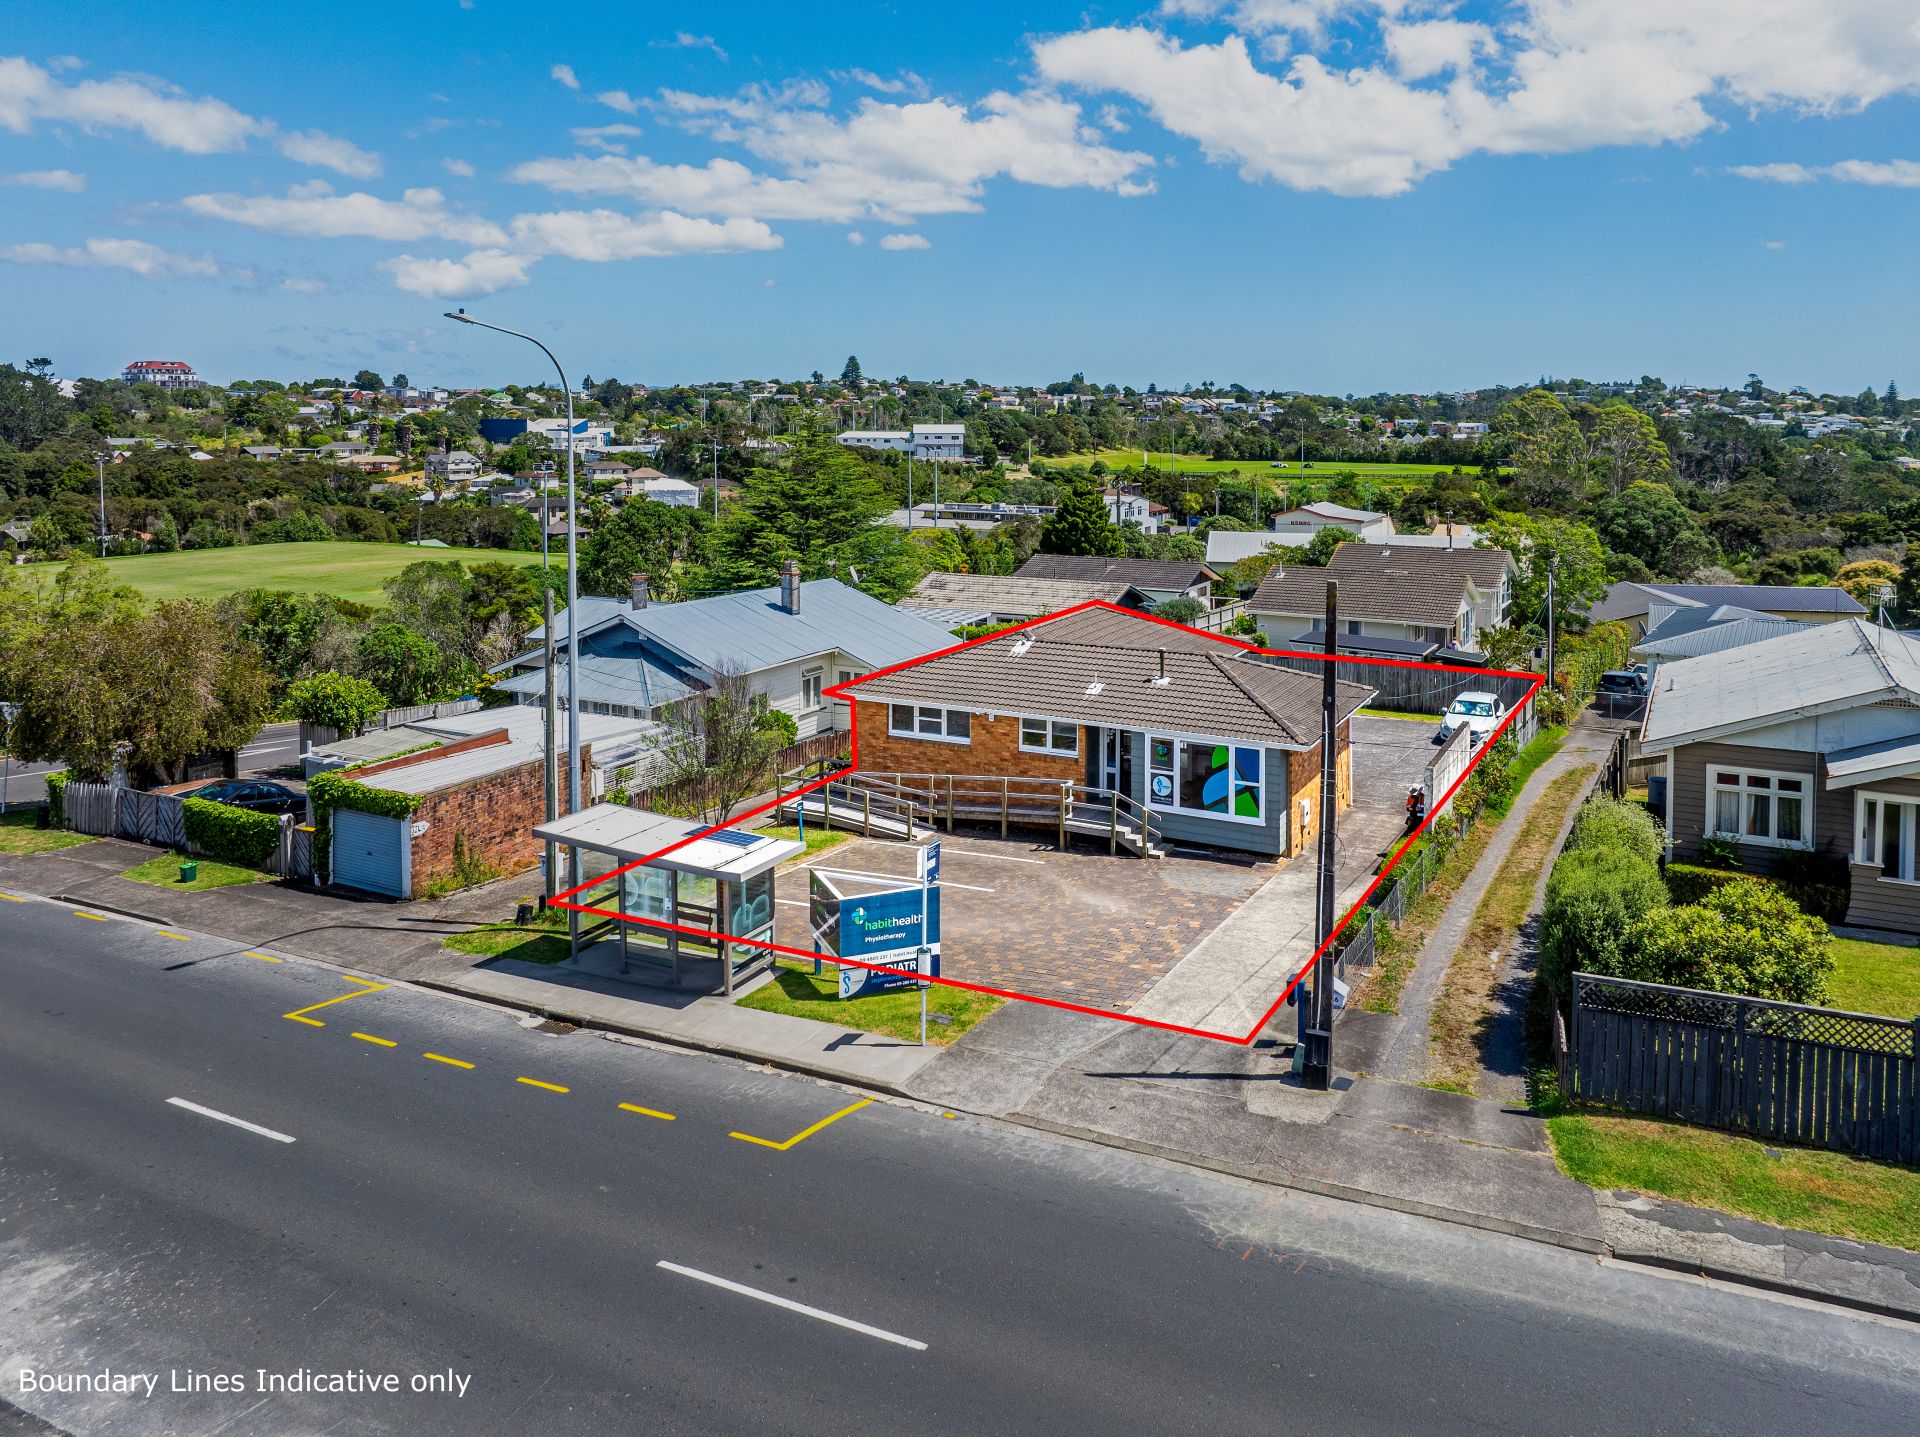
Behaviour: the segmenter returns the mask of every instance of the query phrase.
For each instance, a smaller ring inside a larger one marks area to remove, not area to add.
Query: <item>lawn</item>
[[[545,965],[559,964],[569,956],[569,940],[564,930],[557,933],[550,928],[503,924],[491,925],[445,938],[442,946],[464,953],[482,956],[511,958],[526,962]]]
[[[1175,473],[1216,474],[1237,471],[1244,476],[1258,473],[1276,482],[1295,479],[1328,484],[1336,474],[1348,473],[1371,481],[1414,485],[1436,474],[1452,472],[1455,464],[1360,462],[1312,459],[1304,471],[1297,459],[1278,461],[1254,460],[1218,460],[1184,455],[1173,456]],[[1143,451],[1136,449],[1099,451],[1043,461],[1050,465],[1090,464],[1102,459],[1113,469],[1141,467]],[[1147,454],[1149,464],[1164,471],[1169,470],[1169,456],[1164,449]],[[1477,466],[1461,466],[1468,474],[1478,476]],[[1272,467],[1275,462],[1285,464],[1284,468]]]
[[[93,842],[93,837],[55,829],[41,830],[36,827],[36,814],[33,808],[16,808],[0,816],[0,854],[23,855],[54,851]]]
[[[538,552],[344,542],[315,542],[261,545],[131,556],[106,560],[113,578],[134,587],[151,601],[188,597],[214,599],[239,590],[258,587],[333,595],[362,603],[383,603],[381,583],[414,562],[458,560],[469,565],[487,562],[538,565]],[[52,576],[58,565],[31,565],[29,571]]]
[[[1595,1188],[1636,1190],[1770,1223],[1910,1249],[1920,1249],[1920,1171],[1857,1159],[1844,1154],[1768,1145],[1757,1140],[1676,1124],[1609,1114],[1562,1113],[1548,1117],[1548,1125],[1557,1162],[1570,1177]]]
[[[1361,715],[1427,724],[1438,726],[1442,719],[1443,715],[1412,712],[1407,712],[1369,707],[1363,707],[1356,711]]]
[[[1920,948],[1861,940],[1836,938],[1833,943],[1836,966],[1830,982],[1830,1002],[1833,1007],[1858,1012],[1880,1014],[1906,1020],[1920,1014]]]
[[[258,870],[203,859],[189,860],[197,863],[197,876],[192,882],[182,882],[178,874],[182,858],[175,854],[163,854],[122,872],[121,878],[182,892],[194,892],[269,880],[270,875]]]
[[[828,830],[817,823],[807,827],[804,834],[805,852],[792,861],[803,861],[818,852],[844,842],[856,836],[842,829]],[[768,836],[791,840],[801,840],[803,836],[798,826],[793,824],[771,825],[754,831]]]
[[[814,977],[811,962],[782,960],[772,981],[737,1002],[739,1006],[817,1020],[915,1042],[919,1035],[920,993],[910,989],[842,1000],[838,999],[836,970],[830,962],[822,965],[822,974]],[[972,1026],[1003,1005],[1004,999],[935,983],[927,992],[928,1045],[944,1046],[955,1041]],[[951,1020],[942,1024],[934,1015],[942,1015]]]

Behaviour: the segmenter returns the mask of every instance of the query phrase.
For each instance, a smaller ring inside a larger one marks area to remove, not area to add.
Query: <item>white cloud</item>
[[[522,253],[550,255],[595,262],[692,254],[731,253],[779,249],[783,240],[766,225],[754,219],[734,218],[720,222],[664,211],[642,217],[602,209],[587,211],[564,211],[518,215],[511,221],[512,249]]]
[[[407,189],[400,200],[387,200],[362,192],[337,194],[323,181],[314,181],[291,188],[285,196],[246,196],[219,193],[190,195],[180,205],[191,214],[258,229],[303,237],[332,238],[364,238],[408,243],[435,237],[484,248],[504,244],[506,233],[493,222],[449,209],[442,192],[431,188]]]
[[[397,287],[411,293],[434,298],[455,298],[490,294],[525,284],[535,257],[511,254],[497,249],[480,249],[460,259],[426,258],[404,255],[383,262],[381,268],[392,276]]]
[[[368,179],[382,174],[382,163],[379,155],[363,150],[346,140],[316,131],[289,132],[280,137],[278,143],[282,154],[300,163],[330,169],[353,178]]]
[[[595,94],[594,99],[599,103],[624,114],[636,114],[640,107],[640,101],[624,89],[612,89]]]
[[[926,96],[929,92],[929,86],[923,77],[911,71],[904,71],[892,78],[884,77],[870,70],[856,67],[845,71],[834,71],[834,78],[859,84],[883,94],[893,95],[910,93],[917,96]]]
[[[81,246],[61,248],[45,243],[28,243],[0,246],[0,258],[19,264],[95,269],[123,269],[145,278],[198,277],[215,278],[224,272],[221,264],[210,256],[192,256],[168,251],[139,240],[97,237],[86,240]]]
[[[26,171],[0,175],[0,185],[23,187],[78,193],[84,190],[86,183],[85,175],[66,169]]]
[[[727,53],[711,36],[694,34],[686,31],[679,31],[669,39],[649,42],[651,48],[706,50],[723,62],[727,62],[729,58]]]
[[[1784,250],[1787,246],[1786,242],[1778,240],[1769,240],[1763,242],[1763,248],[1772,251]]]
[[[846,233],[846,239],[849,244],[855,247],[863,246],[866,242],[866,236],[857,229]]]
[[[926,250],[931,248],[931,243],[923,235],[916,233],[891,233],[880,237],[879,247],[884,250],[896,251],[913,250]]]
[[[568,89],[577,90],[581,88],[580,83],[572,67],[566,64],[554,64],[550,70],[550,77]]]
[[[1796,163],[1776,163],[1728,167],[1728,172],[1740,177],[1769,182],[1799,185],[1825,179],[1881,187],[1920,188],[1920,161],[1906,160],[1870,161],[1854,159],[1841,161],[1825,166],[1811,167]]]
[[[444,169],[450,174],[464,178],[473,178],[476,173],[475,167],[468,161],[455,157],[444,157],[441,162]]]
[[[1576,0],[1518,0],[1500,30],[1433,16],[1441,7],[1401,0],[1169,0],[1169,14],[1226,18],[1246,31],[1290,33],[1293,51],[1275,71],[1257,67],[1241,35],[1188,45],[1150,28],[1101,27],[1039,41],[1033,51],[1039,75],[1057,85],[1128,95],[1215,162],[1236,164],[1245,178],[1354,195],[1392,195],[1470,154],[1559,153],[1605,145],[1685,143],[1722,123],[1715,111],[1734,108],[1814,114],[1849,113],[1894,94],[1920,92],[1920,34],[1909,9],[1874,0],[1617,0],[1603,7]],[[1377,24],[1383,44],[1380,62],[1336,65],[1351,49],[1326,43],[1323,32],[1334,23]]]
[[[119,77],[110,80],[63,83],[48,70],[19,57],[0,57],[0,128],[25,134],[38,122],[69,123],[91,134],[131,130],[166,148],[197,154],[227,153],[243,148],[247,140],[266,131],[266,124],[217,99],[191,97],[146,77]]]
[[[623,123],[614,123],[602,126],[573,128],[570,132],[576,145],[610,154],[626,154],[626,141],[643,133],[639,126]]]
[[[329,287],[324,280],[308,277],[291,277],[281,281],[278,287],[282,292],[303,295],[319,295],[327,292]]]

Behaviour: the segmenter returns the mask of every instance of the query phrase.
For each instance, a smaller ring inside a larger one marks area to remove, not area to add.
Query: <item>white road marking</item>
[[[777,903],[790,906],[811,907],[809,901],[789,899],[776,899]]]
[[[1014,856],[988,853],[971,850],[965,850],[948,848],[944,850],[948,854],[993,860],[1044,866],[1046,861]]]
[[[823,864],[825,871],[852,877],[911,884],[917,881],[913,875],[878,873],[844,869]],[[998,889],[964,884],[942,879],[937,886],[994,894]],[[800,865],[804,867],[813,867],[817,865]]]
[[[166,1101],[171,1105],[235,1126],[276,1141],[290,1144],[297,1140],[293,1137],[178,1097],[171,1097]]]
[[[925,1343],[837,1315],[719,1277],[661,1259],[658,1267],[723,1289],[917,1351],[928,1350]]]

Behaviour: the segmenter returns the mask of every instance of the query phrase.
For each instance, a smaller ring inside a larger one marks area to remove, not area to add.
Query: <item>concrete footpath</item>
[[[1920,1254],[1778,1228],[1638,1195],[1597,1193],[1561,1175],[1551,1156],[1544,1124],[1521,1106],[1373,1078],[1401,1025],[1391,1016],[1351,1011],[1340,1019],[1335,1054],[1342,1070],[1332,1092],[1308,1092],[1292,1077],[1289,1050],[1267,1038],[1249,1048],[1023,1003],[1008,1004],[950,1048],[928,1048],[801,1018],[740,1008],[727,999],[673,994],[527,963],[462,954],[443,947],[443,937],[508,915],[527,882],[512,879],[438,903],[364,903],[270,883],[179,894],[117,877],[154,850],[105,840],[51,854],[0,857],[0,888],[114,911],[577,1024],[736,1057],[1238,1176],[1571,1248],[1729,1279],[1920,1322]]]

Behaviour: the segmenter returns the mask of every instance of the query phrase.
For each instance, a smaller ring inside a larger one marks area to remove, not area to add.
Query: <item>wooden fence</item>
[[[1486,671],[1458,671],[1423,668],[1400,662],[1336,658],[1336,678],[1376,689],[1368,706],[1403,713],[1442,714],[1461,693],[1474,690],[1494,692],[1507,707],[1519,703],[1529,689],[1529,680]],[[1326,659],[1303,651],[1298,653],[1259,656],[1262,661],[1319,676]]]
[[[99,837],[119,838],[184,852],[197,857],[211,857],[187,838],[183,799],[179,796],[96,783],[68,782],[63,795],[65,825],[69,830]],[[300,879],[311,873],[312,831],[290,815],[279,815],[279,839],[267,865],[270,872]]]
[[[1572,1019],[1559,1075],[1563,1094],[1588,1102],[1734,1131],[1748,1136],[1831,1149],[1904,1164],[1920,1164],[1920,1017],[1912,1021],[1575,973]]]

